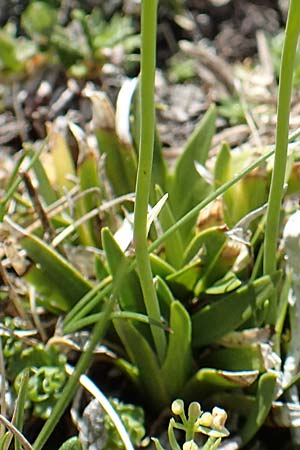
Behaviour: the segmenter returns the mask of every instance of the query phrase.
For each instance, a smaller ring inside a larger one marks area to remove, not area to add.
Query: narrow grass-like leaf
[[[168,277],[166,276],[170,275],[175,272],[175,269],[163,259],[154,253],[150,253],[150,260],[152,271],[154,276],[160,276],[163,278]]]
[[[202,264],[200,258],[198,258],[189,264],[185,265],[182,269],[167,276],[166,280],[168,284],[179,298],[184,298],[193,293],[195,285],[199,279],[201,272],[202,268]]]
[[[236,371],[247,371],[256,370],[260,372],[260,373],[265,372],[266,369],[262,352],[262,347],[256,343],[251,345],[241,345],[238,347],[221,349],[213,351],[208,356],[203,358],[201,362],[204,366],[218,369]]]
[[[122,142],[118,141],[118,151],[120,152],[123,171],[122,171],[120,176],[124,177],[126,181],[126,192],[124,193],[134,192],[136,178],[137,170],[137,162],[134,150],[132,145],[126,144]]]
[[[248,214],[250,212],[255,210],[259,208],[267,202],[269,185],[267,172],[265,167],[259,167],[251,173],[246,176],[240,183],[240,189],[238,193],[240,201],[239,209],[233,210],[233,216],[235,221],[238,221]],[[238,203],[236,201],[235,205]]]
[[[216,159],[214,170],[214,188],[217,189],[232,178],[232,160],[231,149],[227,143],[223,143],[219,152]],[[227,190],[223,195],[223,211],[225,222],[229,225],[227,226],[232,226],[234,223],[229,213],[233,210],[234,200],[234,187]]]
[[[162,145],[160,141],[159,136],[157,129],[155,129],[154,140],[153,158],[152,169],[151,189],[150,196],[151,201],[155,196],[155,189],[154,191],[156,185],[160,186],[163,191],[166,187],[167,173],[167,168],[166,164],[165,159],[162,152]]]
[[[39,158],[37,158],[32,167],[38,182],[38,186],[39,194],[47,206],[53,203],[57,200],[57,195],[53,187],[50,182],[45,169]],[[34,155],[34,151],[30,148],[26,151],[32,156]]]
[[[132,145],[133,139],[130,128],[131,120],[130,114],[132,106],[133,99],[136,93],[137,88],[138,84],[138,78],[134,78],[132,79],[125,79],[122,85],[117,98],[116,105],[115,124],[116,132],[121,142],[127,145]]]
[[[4,416],[3,417],[0,413],[0,421],[14,436],[16,440],[17,438],[20,442],[24,450],[32,450],[32,448],[29,442],[21,432]]]
[[[75,175],[75,168],[74,163],[71,152],[66,139],[63,133],[57,129],[57,126],[48,122],[47,126],[47,130],[51,154],[53,162],[53,167],[55,175],[56,183],[56,188],[60,194],[64,195],[65,188],[70,189],[74,186],[73,182],[67,178],[69,175]]]
[[[154,280],[155,286],[156,291],[158,300],[159,300],[161,311],[162,316],[167,323],[169,323],[170,319],[170,315],[171,307],[172,303],[175,302],[175,298],[172,291],[171,290],[167,284],[164,279],[159,276],[156,276]]]
[[[195,160],[203,165],[205,164],[213,135],[215,130],[216,110],[214,106],[211,106],[194,131],[187,143],[182,154],[177,162],[172,180],[172,186],[170,190],[170,198],[172,210],[177,220],[181,217],[203,199],[208,189],[206,182],[199,175],[195,167]]]
[[[293,271],[289,271],[286,275],[283,284],[280,295],[279,302],[277,310],[277,318],[275,328],[276,333],[274,341],[274,348],[277,354],[280,355],[281,340],[282,332],[283,334],[285,320],[288,307],[290,289],[291,289],[293,275]]]
[[[229,269],[231,269],[239,253],[239,250],[233,246],[229,244],[225,244],[219,255],[216,255],[215,258],[211,258],[210,264],[205,267],[206,261],[204,264],[205,269],[203,274],[197,283],[194,290],[196,297],[206,290],[215,282],[223,278]]]
[[[77,173],[79,180],[81,191],[87,191],[93,188],[93,192],[87,193],[80,201],[78,210],[82,216],[87,213],[98,207],[100,203],[101,197],[100,193],[102,188],[99,178],[99,172],[97,156],[93,150],[89,150],[81,153],[77,168]],[[86,240],[82,244],[98,247],[100,243],[100,229],[97,230],[97,222],[95,218],[90,219],[79,228],[79,233],[83,226],[86,230]]]
[[[189,381],[186,385],[183,391],[183,397],[188,400],[193,400],[196,398],[204,398],[219,391],[238,389],[251,386],[256,380],[259,374],[258,371],[241,371],[243,372],[226,371],[209,368],[205,368],[199,370]]]
[[[229,271],[226,275],[211,286],[205,290],[205,293],[211,295],[218,295],[225,294],[237,289],[237,288],[241,286],[242,283],[240,279],[233,272]]]
[[[9,447],[11,443],[13,435],[9,432],[5,432],[0,438],[0,450],[7,450]]]
[[[175,300],[174,296],[172,292],[166,282],[158,275],[155,278],[155,284],[160,300],[168,306],[171,307],[171,305]]]
[[[107,97],[104,93],[94,91],[88,94],[92,102],[93,110],[93,119],[94,131],[98,141],[100,153],[106,157],[106,173],[109,180],[116,195],[119,195],[134,191],[137,162],[133,147],[129,144],[121,143],[117,135],[115,128],[115,115],[112,106]]]
[[[272,402],[275,398],[276,386],[277,380],[277,376],[275,372],[270,371],[260,376],[259,380],[258,385],[256,396],[256,400],[255,404],[250,412],[247,417],[247,421],[243,427],[240,434],[242,438],[243,445],[247,444],[250,440],[256,433],[258,429],[262,426],[271,408]]]
[[[95,254],[95,270],[96,276],[99,281],[104,279],[105,278],[109,275],[107,266],[103,256],[103,258],[102,259],[102,255]]]
[[[93,115],[93,124],[94,132],[98,141],[99,149],[100,153],[106,157],[106,174],[113,188],[116,195],[128,192],[126,188],[126,183],[123,177],[119,175],[123,173],[122,165],[118,148],[118,139],[115,130],[115,116],[113,108],[108,98],[104,93],[95,91],[87,91],[86,94],[90,99],[92,103]]]
[[[165,194],[155,202],[153,207],[150,210],[147,215],[147,236],[148,236],[151,226],[157,219],[166,204],[168,198],[168,194]]]
[[[134,190],[134,185],[136,177],[137,165],[137,159],[130,132],[130,108],[133,94],[136,87],[136,80],[126,80],[120,91],[117,99],[115,124],[116,134],[118,137],[120,148],[120,154],[125,175],[127,180],[129,191],[130,192]]]
[[[81,128],[70,121],[68,124],[73,135],[77,142],[79,152],[76,170],[77,177],[79,180],[80,191],[86,193],[75,203],[75,216],[78,220],[89,215],[94,210],[99,206],[103,186],[100,182],[99,177],[99,169],[98,165],[99,159],[99,154],[93,149],[89,147],[85,134]],[[94,216],[81,223],[78,227],[78,232],[81,244],[88,246],[98,246],[100,242],[100,230],[96,231],[96,217]]]
[[[51,281],[64,298],[68,309],[69,309],[92,288],[91,284],[66,260],[57,252],[39,238],[29,233],[24,229],[7,219],[9,225],[18,236],[20,245],[26,250],[27,254],[39,268]]]
[[[229,180],[232,176],[232,172],[231,165],[232,159],[231,150],[227,142],[223,142],[220,150],[217,156],[214,168],[214,188],[216,189]]]
[[[56,280],[51,279],[45,271],[39,268],[36,264],[32,264],[23,276],[24,279],[31,285],[35,287],[36,291],[40,294],[41,298],[40,299],[41,303],[46,310],[55,314],[58,314],[62,312],[67,312],[70,308],[70,304],[68,299],[65,295],[57,285]]]
[[[129,193],[133,191],[133,186],[129,189],[126,181],[123,175],[123,168],[122,163],[119,156],[119,144],[118,140],[113,131],[109,130],[96,130],[95,133],[97,138],[100,151],[101,155],[105,155],[105,162],[106,174],[116,196]]]
[[[228,239],[227,235],[225,233],[226,229],[217,227],[213,227],[203,231],[197,234],[192,240],[188,246],[185,251],[184,258],[184,262],[187,263],[197,256],[201,258],[213,257],[216,252],[218,255]]]
[[[168,238],[164,244],[164,248],[166,256],[166,260],[175,268],[178,269],[182,266],[184,249],[180,233],[178,231]],[[162,227],[163,231],[165,231],[172,226],[175,222],[175,220],[168,201],[166,202],[159,216],[159,221]],[[155,188],[156,194],[156,202],[163,197],[163,192],[157,184]]]
[[[29,378],[29,373],[28,369],[25,369],[22,376],[19,388],[19,390],[15,405],[15,410],[13,415],[12,422],[18,430],[22,431],[24,422],[25,406],[27,395],[28,382]],[[21,450],[21,444],[18,439],[15,438],[14,446],[15,450]]]
[[[155,325],[168,330],[161,322],[156,322],[150,319],[144,314],[126,311],[117,311],[111,314],[111,319],[129,319],[141,323]],[[68,334],[73,333],[81,329],[96,323],[102,316],[102,312],[93,314],[89,315],[86,315],[81,319],[72,320],[72,323],[64,327],[65,331],[67,329]]]
[[[273,292],[280,277],[280,273],[276,273],[272,277],[266,276],[260,278],[251,283],[241,287],[236,291],[224,297],[220,300],[206,306],[192,315],[193,337],[193,346],[198,347],[203,346],[215,341],[230,332],[235,330],[251,317],[256,308],[260,308]]]
[[[196,235],[194,239],[191,242],[186,251],[185,260],[189,261],[198,254],[201,261],[201,272],[196,286],[195,287],[195,294],[198,295],[213,283],[219,279],[221,279],[232,265],[237,255],[236,253],[228,251],[226,253],[226,243],[228,242],[228,238],[223,228],[210,228]]]
[[[223,198],[223,212],[226,223],[231,227],[247,214],[263,205],[266,202],[269,182],[266,168],[262,166],[255,169],[241,180],[233,187],[224,193]],[[224,143],[217,158],[215,168],[215,189],[229,181],[238,170],[242,170],[246,163],[253,158],[253,154],[249,151],[237,152],[232,152],[227,144]]]
[[[154,411],[158,411],[169,404],[170,398],[167,392],[161,373],[157,358],[155,354],[145,338],[129,321],[121,320],[114,320],[113,322],[117,332],[132,362],[138,367],[140,386],[143,392]]]
[[[139,389],[139,372],[136,366],[123,358],[117,358],[115,361],[116,366],[120,368],[121,369],[123,373],[125,373],[128,378],[134,386],[135,388]]]
[[[118,136],[120,148],[120,154],[124,171],[123,175],[127,180],[129,188],[134,181],[135,183],[137,168],[137,159],[130,130],[130,109],[133,95],[137,84],[137,79],[126,80],[120,90],[116,104],[116,116],[115,120],[116,134]]]
[[[186,264],[182,269],[172,274],[166,278],[169,284],[174,287],[175,292],[183,295],[193,291],[197,296],[208,288],[216,281],[223,278],[227,272],[232,266],[240,250],[231,244],[223,228],[214,227],[206,230],[196,235],[187,248],[184,257]]]
[[[90,290],[76,303],[66,316],[64,321],[65,333],[68,333],[67,328],[72,322],[80,319],[88,314],[94,309],[98,310],[99,303],[104,299],[111,294],[112,288],[112,280],[110,276],[104,279]]]
[[[172,398],[179,394],[187,379],[190,374],[192,366],[191,341],[191,321],[188,313],[182,304],[178,300],[171,303],[170,312],[170,321],[171,333],[169,336],[167,351],[166,356],[162,368],[162,377],[169,393]]]
[[[9,181],[6,187],[6,193],[4,197],[0,202],[0,219],[2,222],[5,214],[5,209],[9,201],[13,196],[17,190],[18,187],[22,180],[21,176],[19,175],[19,171],[26,156],[25,152],[19,160],[14,169],[12,173]],[[28,172],[33,166],[36,160],[37,160],[44,149],[44,146],[41,147],[34,155],[31,159],[28,165],[22,170]]]
[[[274,150],[271,150],[257,159],[257,160],[252,163],[226,183],[218,188],[217,190],[207,195],[205,199],[201,201],[171,227],[154,241],[148,248],[149,253],[154,250],[160,246],[164,241],[176,231],[180,229],[185,228],[187,224],[192,222],[196,220],[196,217],[203,208],[204,208],[234,185],[241,179],[255,168],[272,156],[274,154]]]
[[[15,402],[15,406],[12,420],[12,424],[20,431],[22,431],[24,419],[25,408],[25,404],[27,395],[27,391],[29,375],[29,370],[25,369],[22,376],[19,388],[18,395]],[[3,435],[0,440],[0,450],[8,450],[8,449],[13,438],[13,434],[9,432]],[[15,436],[14,445],[15,450],[21,450],[21,444]]]
[[[130,271],[130,262],[118,245],[108,228],[104,228],[102,231],[102,241],[110,272],[113,278],[118,280],[122,276],[122,282],[118,294],[122,309],[130,311],[140,312],[144,312],[143,298],[138,277],[134,269]]]

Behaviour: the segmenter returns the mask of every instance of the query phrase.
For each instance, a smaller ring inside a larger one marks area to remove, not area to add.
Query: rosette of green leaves
[[[52,407],[55,403],[62,390],[66,380],[66,375],[64,367],[66,360],[65,356],[55,347],[47,347],[41,343],[36,343],[20,338],[16,328],[18,325],[20,333],[20,324],[9,318],[4,321],[7,327],[9,326],[12,332],[10,336],[3,336],[3,353],[6,365],[6,375],[8,380],[13,383],[17,394],[20,388],[22,378],[25,370],[28,370],[29,376],[27,394],[27,408],[32,407],[35,415],[44,418],[48,418],[51,413]]]
[[[120,417],[129,435],[132,444],[138,446],[145,435],[144,420],[144,412],[142,408],[131,404],[126,404],[116,399],[110,399],[111,403]],[[118,432],[113,424],[110,419],[108,415],[105,415],[104,420],[104,426],[107,432],[107,439],[103,450],[120,450],[124,448],[124,444],[120,437]]]
[[[52,409],[61,393],[66,380],[66,374],[63,367],[41,366],[43,367],[31,367],[29,373],[29,377],[27,395],[28,402],[27,403],[27,407],[32,406],[34,415],[41,418],[46,419],[51,415]],[[17,392],[18,392],[21,380],[23,375],[23,371],[21,371],[15,380],[14,385]]]

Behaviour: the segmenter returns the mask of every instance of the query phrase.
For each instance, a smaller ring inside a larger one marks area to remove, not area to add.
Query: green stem
[[[287,155],[290,106],[292,91],[293,71],[295,56],[300,29],[300,5],[299,0],[291,0],[290,3],[286,27],[286,32],[282,55],[279,85],[276,138],[274,167],[272,175],[267,214],[265,235],[264,254],[264,274],[271,275],[276,269],[276,256],[279,232],[280,212],[285,178]],[[267,322],[274,325],[276,320],[276,313],[277,297],[270,298],[270,304],[267,318]]]
[[[64,319],[64,333],[68,333],[71,331],[67,331],[67,327],[70,326],[73,321],[76,321],[84,317],[100,303],[106,296],[110,294],[111,288],[111,277],[107,277],[104,279],[84,295],[67,314]]]
[[[217,449],[217,448],[221,442],[221,439],[219,438],[209,437],[209,438],[206,442],[202,450],[213,450]]]
[[[194,431],[194,422],[192,422],[191,424],[189,420],[186,428],[186,432],[185,441],[190,441],[194,439],[195,432]]]
[[[67,382],[60,397],[55,405],[51,415],[46,422],[33,445],[33,450],[41,450],[53,431],[72,399],[79,385],[79,381],[80,375],[84,373],[90,365],[93,355],[94,349],[101,339],[110,321],[110,317],[114,306],[114,297],[112,296],[105,307],[102,316],[95,326],[92,332],[88,348],[83,352],[79,360],[73,373]]]
[[[154,285],[147,245],[147,216],[151,179],[154,141],[155,114],[154,95],[155,65],[156,67],[156,40],[157,0],[142,0],[142,6],[141,29],[141,77],[140,81],[141,97],[140,109],[141,117],[140,132],[139,155],[136,189],[136,198],[134,216],[134,237],[137,267],[140,279],[145,305],[149,318],[160,321],[160,309]],[[166,346],[166,339],[164,331],[157,327],[150,325],[153,338],[158,358],[162,362],[165,354]]]

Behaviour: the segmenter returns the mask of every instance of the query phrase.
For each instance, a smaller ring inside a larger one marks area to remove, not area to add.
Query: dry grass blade
[[[43,227],[45,234],[46,240],[52,239],[55,235],[55,231],[48,217],[39,197],[38,191],[33,185],[30,176],[25,172],[20,174],[23,180],[29,195],[31,199],[38,217]]]
[[[135,450],[131,442],[128,434],[119,416],[108,400],[95,384],[85,375],[81,375],[79,380],[81,385],[96,399],[98,400],[100,404],[103,409],[108,415],[116,428],[122,441],[124,445],[125,450]],[[66,372],[71,376],[74,370],[70,365],[66,365]]]
[[[47,336],[39,317],[37,310],[36,303],[36,292],[34,287],[33,286],[29,286],[29,300],[31,313],[34,324],[40,336],[42,341],[45,342],[47,341]]]
[[[90,219],[96,216],[100,213],[121,203],[125,201],[133,201],[135,194],[126,194],[103,204],[98,208],[92,210],[79,219],[75,221],[66,228],[57,236],[53,239],[52,244],[53,247],[56,247],[73,232],[81,225]]]
[[[21,444],[23,446],[24,450],[33,450],[33,448],[31,445],[21,432],[5,417],[1,414],[0,415],[0,421],[18,440]]]
[[[21,318],[27,321],[30,321],[26,312],[12,283],[10,279],[6,269],[0,260],[0,275],[2,279],[4,284],[8,287],[9,297],[13,304],[17,312]]]

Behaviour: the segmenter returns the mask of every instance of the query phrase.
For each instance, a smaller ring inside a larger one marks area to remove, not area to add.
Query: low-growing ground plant
[[[168,432],[171,449],[216,449],[228,435],[225,422],[228,413],[229,444],[238,447],[248,445],[275,407],[280,413],[300,406],[289,394],[298,381],[298,371],[286,373],[286,357],[295,364],[298,351],[294,338],[287,344],[285,334],[296,330],[296,313],[289,301],[294,280],[291,255],[286,269],[290,233],[285,234],[286,249],[278,246],[282,227],[288,216],[281,202],[299,193],[297,133],[288,137],[288,125],[294,60],[300,28],[300,13],[297,1],[291,0],[282,58],[278,100],[278,120],[275,146],[266,149],[254,148],[244,151],[232,151],[226,143],[221,146],[212,171],[206,167],[217,115],[214,104],[209,108],[182,150],[173,169],[166,163],[156,127],[154,95],[157,1],[143,0],[141,23],[141,73],[139,79],[126,81],[118,97],[115,111],[104,93],[92,87],[85,92],[93,107],[93,121],[85,131],[69,121],[48,123],[45,142],[38,145],[25,143],[15,168],[6,184],[6,194],[0,205],[2,252],[1,276],[7,287],[14,311],[23,322],[7,321],[2,326],[3,350],[7,380],[14,389],[15,412],[9,421],[3,408],[0,417],[3,428],[0,440],[1,448],[6,449],[14,437],[16,447],[42,449],[74,397],[80,383],[95,397],[118,431],[120,438],[114,448],[132,449],[133,445],[120,419],[122,412],[84,374],[92,364],[95,350],[105,338],[111,363],[126,375],[149,415],[158,415],[172,404],[172,413],[180,417],[182,424],[171,418]],[[24,409],[47,420],[31,446],[20,432],[25,424]],[[67,365],[63,346],[81,352],[74,369]],[[80,438],[72,437],[60,449],[81,449]],[[15,288],[8,267],[21,277],[23,290]],[[66,132],[72,133],[78,156],[74,157]],[[206,442],[195,439],[198,432],[209,437]],[[176,437],[174,429],[185,431],[185,437]],[[186,417],[183,401],[191,402]],[[155,438],[156,449],[163,450],[162,444]],[[48,316],[56,319],[46,327]],[[198,402],[211,412],[203,412]],[[5,372],[0,356],[3,381]]]
[[[73,9],[67,17],[63,6],[58,2],[32,0],[22,14],[19,27],[13,22],[9,20],[0,33],[0,72],[7,78],[21,78],[42,66],[58,64],[65,68],[69,75],[78,78],[98,78],[105,63],[110,62],[117,47],[119,46],[119,58],[123,59],[120,54],[127,54],[126,61],[127,69],[134,68],[138,60],[134,55],[134,51],[140,46],[139,37],[135,31],[130,17],[115,14],[108,23],[100,8],[94,8],[88,15],[82,9]]]

